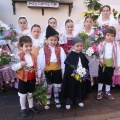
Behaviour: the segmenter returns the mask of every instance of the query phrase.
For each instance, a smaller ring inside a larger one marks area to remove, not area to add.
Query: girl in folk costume
[[[39,49],[40,51],[40,47],[43,47],[44,42],[43,44],[40,36],[41,31],[41,27],[39,25],[35,24],[31,27],[31,32],[30,36],[32,40],[33,44],[32,49],[32,53],[36,55],[37,57],[38,53]]]
[[[93,20],[92,20],[91,16],[87,16],[84,18],[84,22],[83,27],[82,26],[80,31],[78,32],[82,33],[80,32],[84,32],[90,36],[93,34],[94,30],[95,29],[92,29]]]
[[[47,79],[47,88],[48,96],[47,94],[48,102],[46,107],[45,105],[45,109],[49,109],[50,101],[52,93],[52,89],[53,87],[54,99],[55,103],[57,108],[60,108],[61,106],[61,104],[59,100],[59,94],[61,87],[62,80],[62,76],[64,72],[64,61],[66,57],[66,56],[63,49],[62,48],[58,46],[59,35],[57,31],[56,31],[49,25],[46,30],[46,46],[45,44],[44,48],[40,49],[40,50],[37,61],[38,69],[38,79],[42,78],[41,77],[41,75],[44,71],[45,73],[45,75]]]
[[[110,89],[112,82],[112,78],[114,70],[114,67],[117,71],[118,67],[116,66],[120,65],[118,63],[118,46],[116,42],[114,40],[116,34],[116,30],[115,28],[110,26],[110,27],[107,28],[105,32],[105,40],[99,44],[98,48],[99,50],[100,61],[99,70],[98,85],[98,92],[97,99],[102,99],[103,95],[102,88],[103,88],[103,84],[105,84],[105,96],[110,99],[114,99],[115,98],[111,95],[110,90]]]
[[[54,29],[56,30],[57,26],[57,21],[54,17],[50,17],[48,20],[47,27],[49,25]],[[46,30],[42,35],[43,44],[45,42],[46,36]]]
[[[83,42],[80,38],[76,37],[74,39],[73,37],[72,43],[73,49],[68,55],[64,63],[65,63],[65,69],[63,82],[62,89],[63,96],[62,97],[66,99],[66,109],[70,109],[72,104],[73,104],[74,101],[78,106],[82,107],[84,106],[83,101],[84,98],[86,94],[87,88],[87,81],[82,81],[82,83],[74,78],[72,75],[72,74],[74,70],[75,69],[71,66],[80,67],[82,67],[86,69],[90,69],[88,67],[88,61],[84,54],[82,53],[83,47]]]
[[[87,57],[89,61],[89,67],[91,79],[91,85],[95,84],[94,83],[94,78],[97,77],[98,77],[98,69],[99,63],[98,59],[97,59],[94,57],[88,57],[87,55]],[[94,29],[92,27],[93,20],[92,20],[91,16],[86,16],[84,20],[84,27],[79,31],[81,32],[85,32],[87,35],[92,36],[90,35],[94,34]]]
[[[30,26],[28,20],[26,16],[20,16],[18,20],[18,24],[17,28],[19,35],[28,35],[30,32]]]
[[[120,85],[120,56],[120,52],[119,53],[118,57],[117,55],[118,59],[119,63],[118,61],[119,66],[118,64],[119,67],[118,70],[114,70],[113,80],[112,84],[115,85]],[[115,39],[118,43],[118,48],[119,50],[118,51],[120,51],[120,18],[120,13],[118,16],[118,25],[116,27],[116,35]]]
[[[105,5],[102,7],[102,11],[100,15],[97,20],[97,22],[99,25],[99,27],[100,25],[102,29],[105,29],[109,26],[115,26],[116,25],[116,21],[113,15],[112,13],[111,15],[111,7],[109,5]]]
[[[27,17],[23,16],[20,16],[18,19],[17,31],[19,35],[18,37],[22,36],[23,35],[29,35],[30,33],[30,27]],[[18,55],[21,51],[21,49],[19,45],[18,44],[18,40],[17,42],[13,42],[12,44],[14,47],[13,53],[16,55]]]
[[[20,98],[21,114],[22,117],[27,117],[28,115],[28,113],[26,109],[26,98],[27,98],[30,110],[32,112],[37,114],[38,112],[38,110],[34,107],[33,106],[33,100],[32,93],[33,93],[35,89],[36,77],[36,67],[37,67],[36,63],[37,59],[35,55],[31,53],[32,49],[32,39],[28,36],[22,36],[21,38],[20,36],[19,43],[20,47],[21,45],[22,52],[18,54],[18,55],[20,62],[14,64],[10,67],[15,71],[17,71],[17,75],[19,80],[18,87],[18,94]],[[37,84],[38,83],[41,81],[37,80]]]
[[[73,34],[74,24],[72,20],[71,19],[67,19],[65,23],[65,29],[67,30],[63,31],[64,32],[60,34],[59,37],[59,43],[60,45],[64,50],[67,55],[70,51],[72,46],[72,40],[75,36]]]
[[[10,68],[9,63],[8,65],[2,66],[0,68],[0,85],[2,86],[1,90],[2,88],[2,92],[5,92],[5,85],[6,83],[10,83],[14,82],[14,80],[16,77],[16,73]],[[0,40],[0,56],[2,52],[6,52],[10,54],[11,54],[11,51],[10,40]],[[7,25],[1,21],[0,22],[0,26],[4,26],[6,28],[9,26]]]

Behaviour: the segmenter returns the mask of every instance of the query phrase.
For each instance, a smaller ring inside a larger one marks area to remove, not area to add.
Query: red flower
[[[95,43],[92,47],[92,49],[95,51],[93,52],[98,52],[98,47]]]

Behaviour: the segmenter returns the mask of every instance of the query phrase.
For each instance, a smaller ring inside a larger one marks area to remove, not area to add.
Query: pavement
[[[84,102],[85,106],[82,108],[79,107],[75,105],[74,104],[70,110],[66,110],[65,108],[65,104],[64,103],[60,109],[55,108],[54,102],[53,102],[50,109],[45,111],[44,106],[40,106],[36,105],[40,112],[40,113],[36,115],[36,114],[29,113],[29,116],[25,118],[22,118],[20,115],[20,111],[19,98],[17,94],[17,90],[8,86],[6,90],[6,93],[0,93],[0,120],[120,120],[120,87],[117,87],[111,90],[112,92],[111,91],[112,95],[116,98],[114,100],[110,100],[104,96],[103,99],[99,100],[96,99],[97,92],[97,88],[93,89],[91,94],[88,96]],[[27,107],[28,109],[28,104]],[[35,102],[34,104],[36,104]]]

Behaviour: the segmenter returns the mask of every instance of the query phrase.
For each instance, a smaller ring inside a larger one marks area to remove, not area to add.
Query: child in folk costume
[[[119,53],[118,57],[117,55],[119,62],[118,61],[119,66],[118,64],[119,67],[118,70],[114,70],[114,72],[112,84],[115,85],[120,85],[120,52]],[[118,44],[118,48],[119,50],[117,51],[120,51],[120,17],[120,13],[118,16],[118,25],[116,27],[116,35],[115,40]]]
[[[84,24],[81,26],[84,26],[80,28],[82,29],[78,32],[82,33],[80,32],[84,32],[88,35],[91,36],[93,34],[94,30],[92,27],[93,21],[91,17],[92,16],[86,16],[84,19]]]
[[[74,25],[73,21],[71,19],[67,19],[69,20],[66,20],[65,25],[65,29],[67,30],[63,31],[64,32],[60,34],[59,37],[59,43],[60,45],[64,50],[67,55],[70,51],[72,46],[72,39],[76,36],[73,35]]]
[[[108,5],[104,5],[102,8],[101,14],[100,15],[97,20],[97,22],[102,29],[105,29],[109,26],[115,26],[116,25],[116,21],[112,13],[111,12],[111,7]]]
[[[100,61],[99,68],[98,86],[98,90],[97,99],[102,99],[103,95],[102,88],[103,88],[103,84],[105,84],[105,96],[110,99],[114,99],[115,98],[111,95],[110,90],[110,89],[112,82],[112,78],[114,70],[115,67],[116,71],[118,69],[117,65],[118,67],[118,46],[116,42],[114,40],[116,34],[116,30],[115,28],[110,26],[110,27],[107,28],[105,34],[105,40],[99,44],[98,48],[99,50]]]
[[[28,110],[36,114],[38,113],[38,110],[33,105],[33,100],[32,93],[33,93],[35,89],[36,77],[36,68],[37,66],[36,61],[37,59],[35,55],[31,53],[32,49],[32,39],[28,36],[21,36],[19,40],[19,44],[22,50],[22,52],[18,54],[18,55],[20,62],[17,63],[12,65],[11,68],[15,71],[17,71],[17,75],[19,80],[18,87],[18,94],[20,98],[21,114],[22,117],[27,117],[28,115],[28,113],[26,109],[26,98],[27,98],[30,110]],[[37,84],[38,83],[41,81],[37,80]]]
[[[48,25],[49,25],[54,29],[56,30],[57,26],[57,21],[54,17],[50,17],[48,20],[47,26]],[[42,40],[44,44],[46,37],[46,30],[42,35]]]
[[[30,32],[30,26],[28,20],[26,16],[20,16],[18,20],[18,24],[17,29],[19,34],[22,35],[28,35]]]
[[[91,57],[87,56],[87,57],[89,61],[89,67],[91,79],[91,85],[95,84],[94,83],[94,78],[97,77],[98,77],[98,69],[99,63],[98,59],[94,58],[96,57]],[[87,35],[92,36],[90,35],[94,34],[94,29],[92,27],[93,21],[91,17],[92,16],[86,16],[84,20],[84,25],[83,29],[80,30],[80,32],[85,32]]]
[[[82,53],[83,47],[83,42],[80,38],[77,37],[73,38],[72,43],[73,49],[68,55],[64,63],[65,63],[65,69],[63,83],[62,88],[63,98],[67,99],[66,100],[66,109],[70,109],[72,104],[73,104],[74,101],[78,106],[83,107],[84,107],[83,100],[86,94],[87,90],[87,81],[82,81],[82,84],[81,82],[76,80],[71,74],[73,73],[74,69],[72,66],[78,67],[82,67],[86,69],[89,69],[88,65],[88,61],[84,54]]]
[[[52,89],[53,87],[54,99],[55,103],[57,108],[60,108],[61,106],[61,104],[59,100],[59,94],[61,87],[62,80],[62,76],[64,72],[64,61],[66,57],[66,56],[63,49],[62,48],[58,46],[59,35],[57,31],[56,31],[49,25],[46,30],[46,46],[45,44],[44,48],[40,49],[40,50],[37,61],[38,69],[38,78],[40,79],[42,73],[45,72],[45,75],[47,79],[47,88],[48,96],[47,94],[48,102],[46,107],[45,105],[45,109],[49,109],[50,101],[52,93]]]
[[[20,16],[18,19],[17,31],[19,35],[18,37],[19,37],[23,35],[29,35],[30,33],[30,26],[28,20],[26,16]],[[18,40],[17,42],[13,42],[12,44],[14,47],[13,52],[16,56],[17,55],[21,52],[20,46],[18,44]]]
[[[41,31],[41,27],[39,25],[35,24],[31,27],[31,32],[30,36],[32,40],[33,44],[32,49],[32,53],[36,55],[37,56],[41,46],[42,48],[44,43],[43,44],[40,36]]]

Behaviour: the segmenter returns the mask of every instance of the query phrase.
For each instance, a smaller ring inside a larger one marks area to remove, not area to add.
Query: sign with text
[[[58,8],[59,7],[59,3],[53,2],[37,2],[31,1],[27,1],[27,6],[30,7],[43,7],[54,8]]]

